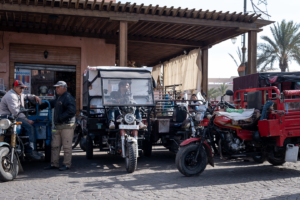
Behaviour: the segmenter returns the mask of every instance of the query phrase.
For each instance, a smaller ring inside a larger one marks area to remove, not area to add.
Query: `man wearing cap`
[[[25,152],[26,157],[30,158],[31,159],[40,160],[42,156],[42,155],[38,153],[34,150],[35,144],[35,139],[34,128],[32,125],[34,122],[31,120],[27,119],[25,115],[22,113],[18,114],[20,111],[24,109],[24,99],[33,100],[34,100],[40,104],[41,104],[41,102],[40,98],[34,95],[28,94],[23,94],[23,91],[25,87],[26,87],[22,81],[18,80],[15,80],[12,86],[13,88],[5,94],[1,100],[0,105],[0,115],[11,115],[18,116],[17,121],[22,123],[21,127],[25,130],[25,134],[30,137],[29,138],[29,143],[30,144],[26,145]]]
[[[72,142],[74,133],[75,123],[76,106],[75,101],[71,94],[67,92],[67,86],[66,82],[62,81],[58,81],[54,86],[56,89],[56,93],[59,97],[55,100],[50,101],[51,108],[54,108],[54,123],[56,127],[56,132],[52,134],[51,151],[51,165],[43,169],[47,170],[54,169],[58,169],[62,171],[68,170],[71,166],[72,152]],[[61,147],[63,145],[64,153],[64,157],[63,166],[59,168],[59,158]],[[49,106],[44,103],[39,107],[42,109],[46,108]]]

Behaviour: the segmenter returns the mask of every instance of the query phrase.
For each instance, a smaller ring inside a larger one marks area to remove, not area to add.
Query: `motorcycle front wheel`
[[[203,147],[201,147],[196,163],[194,159],[197,153],[199,146],[198,144],[192,144],[185,146],[181,147],[176,155],[176,165],[178,170],[184,175],[188,177],[190,176],[194,176],[198,175],[204,171],[206,167],[207,163],[207,156],[205,151]]]
[[[126,165],[126,169],[128,173],[132,173],[136,170],[137,164],[137,152],[138,154],[136,146],[137,144],[132,142],[132,143],[127,142],[126,147],[126,156],[125,161]]]
[[[19,164],[17,159],[15,155],[14,154],[13,163],[12,165],[10,161],[11,160],[11,156],[10,151],[8,147],[0,147],[0,162],[1,160],[0,169],[0,180],[4,182],[8,181],[12,181],[17,176],[19,168]]]

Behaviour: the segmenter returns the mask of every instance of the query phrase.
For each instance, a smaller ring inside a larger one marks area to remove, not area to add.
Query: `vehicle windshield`
[[[116,105],[114,106],[131,105],[148,106],[154,104],[152,83],[151,79],[120,79],[105,78],[103,81],[103,106],[109,106]]]

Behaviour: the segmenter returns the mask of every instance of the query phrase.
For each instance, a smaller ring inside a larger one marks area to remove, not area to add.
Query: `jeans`
[[[119,109],[115,107],[112,108],[110,108],[109,111],[108,118],[109,122],[111,121],[115,121],[115,111]],[[142,120],[141,114],[139,108],[136,108],[135,114],[136,118],[137,123],[138,122],[141,122]]]
[[[21,118],[17,118],[16,122],[22,122],[21,126],[25,131],[25,135],[28,136],[29,136],[29,145],[26,145],[25,149],[25,153],[31,154],[34,149],[35,144],[35,140],[34,127],[30,124],[28,123],[26,119]]]
[[[274,104],[272,101],[267,101],[265,105],[264,104],[263,109],[260,120],[268,119],[267,118],[267,112],[270,107]]]

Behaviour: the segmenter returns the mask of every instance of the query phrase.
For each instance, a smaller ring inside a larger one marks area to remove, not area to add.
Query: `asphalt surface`
[[[73,163],[72,168],[68,171],[61,172],[57,170],[46,171],[42,169],[49,164],[42,162],[27,162],[23,163],[24,173],[19,174],[17,178],[13,181],[0,183],[0,199],[102,199],[173,199],[281,199],[300,199],[300,163],[295,163],[284,164],[283,166],[275,167],[266,162],[263,164],[257,164],[252,161],[246,162],[242,160],[223,161],[216,157],[215,160],[216,167],[208,166],[204,172],[199,176],[195,177],[186,177],[179,173],[175,165],[175,154],[167,151],[160,147],[155,147],[152,157],[140,157],[138,160],[138,167],[136,172],[130,174],[126,173],[124,160],[120,157],[95,150],[95,155],[93,160],[87,160],[83,151],[78,148],[73,152]]]

